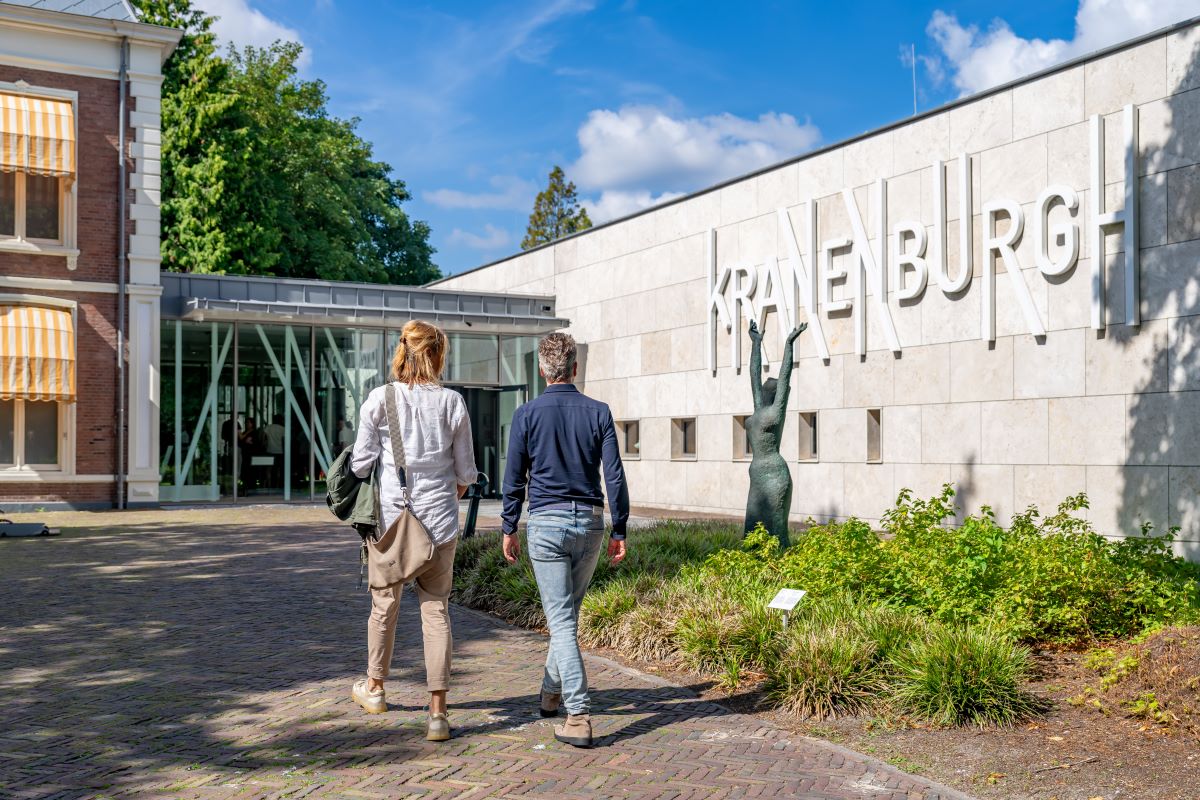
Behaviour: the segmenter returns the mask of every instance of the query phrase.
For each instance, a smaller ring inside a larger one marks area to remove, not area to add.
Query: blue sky
[[[333,113],[361,118],[360,131],[411,189],[410,214],[431,223],[437,263],[450,274],[517,252],[535,195],[554,164],[562,165],[599,222],[909,116],[914,108],[909,46],[917,47],[917,108],[924,109],[1199,13],[1200,0],[1042,0],[1038,2],[644,2],[633,0],[515,0],[503,2],[365,2],[361,0],[192,0],[219,18],[218,36],[239,44],[265,44],[276,38],[298,39],[306,46],[305,75],[327,81]]]

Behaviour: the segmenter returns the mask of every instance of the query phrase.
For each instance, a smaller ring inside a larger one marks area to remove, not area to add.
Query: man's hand
[[[608,555],[612,564],[620,563],[625,558],[626,552],[626,544],[625,540],[610,539],[608,547]]]
[[[503,553],[506,560],[510,563],[516,563],[520,553],[520,542],[518,536],[515,534],[505,534],[503,537]]]

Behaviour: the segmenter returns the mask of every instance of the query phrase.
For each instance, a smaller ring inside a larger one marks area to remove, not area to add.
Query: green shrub
[[[1008,724],[1037,711],[1036,700],[1022,689],[1030,663],[1021,641],[1077,642],[1126,636],[1196,619],[1200,603],[1200,568],[1171,555],[1172,533],[1114,542],[1098,535],[1078,512],[1088,506],[1086,496],[1070,497],[1044,520],[1034,508],[1016,516],[1006,530],[987,508],[955,525],[954,491],[947,485],[937,497],[918,499],[905,489],[884,517],[882,534],[859,520],[810,526],[786,551],[760,526],[743,538],[737,526],[719,523],[665,522],[630,534],[628,559],[614,567],[602,556],[580,614],[580,639],[584,645],[612,648],[634,659],[671,662],[714,679],[731,691],[748,678],[763,679],[770,701],[793,713],[818,717],[898,708],[942,724]],[[529,627],[544,627],[539,595],[527,556],[509,566],[502,557],[498,534],[462,541],[457,554],[454,601]],[[784,630],[781,616],[765,605],[784,586],[809,591]]]
[[[939,625],[931,628],[927,635],[896,651],[891,658],[897,683],[894,696],[900,707],[942,725],[985,724],[1009,725],[1039,712],[1039,701],[1023,688],[1029,673],[1029,652],[1006,636],[997,632],[980,628]]]

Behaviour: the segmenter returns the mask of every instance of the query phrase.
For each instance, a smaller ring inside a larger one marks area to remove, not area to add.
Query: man
[[[550,633],[550,643],[541,692],[541,716],[556,717],[560,703],[567,708],[567,722],[554,728],[556,740],[578,747],[593,746],[587,679],[577,637],[578,616],[584,594],[595,570],[604,538],[603,503],[600,478],[602,468],[612,517],[612,532],[607,553],[614,564],[625,558],[629,499],[612,416],[607,405],[584,396],[573,384],[577,371],[575,340],[566,333],[552,333],[539,342],[539,368],[548,385],[543,395],[519,408],[513,417],[504,483],[503,549],[506,560],[515,564],[520,547],[516,529],[527,493],[529,503],[528,548]]]

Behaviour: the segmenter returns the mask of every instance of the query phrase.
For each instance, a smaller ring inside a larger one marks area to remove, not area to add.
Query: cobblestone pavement
[[[405,602],[387,715],[366,716],[348,698],[351,679],[364,669],[367,597],[356,589],[355,536],[303,510],[245,510],[82,515],[53,521],[86,526],[49,540],[0,540],[0,798],[164,797],[177,798],[730,798],[963,798],[959,794],[829,744],[791,735],[697,698],[690,692],[595,657],[588,661],[600,747],[585,752],[557,744],[535,709],[544,639],[466,610],[454,609],[456,657],[451,706],[455,740],[439,746],[423,740],[423,674],[414,603]]]

